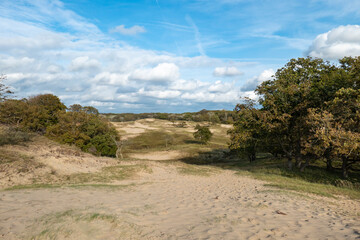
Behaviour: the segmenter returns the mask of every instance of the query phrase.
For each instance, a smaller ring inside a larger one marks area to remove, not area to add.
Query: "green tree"
[[[23,120],[24,120],[26,116],[26,112],[28,111],[28,107],[29,107],[26,101],[22,100],[8,99],[8,100],[1,102],[0,103],[0,123],[12,125],[17,127],[18,128],[22,127]]]
[[[327,158],[328,168],[332,169],[332,161],[340,161],[342,166],[342,173],[344,178],[348,177],[349,170],[356,164],[360,162],[360,90],[356,90],[351,88],[342,88],[336,93],[335,98],[327,103],[328,109],[324,111],[317,109],[309,109],[309,113],[308,122],[311,127],[313,135],[311,139],[307,143],[305,151],[315,155],[320,158]]]
[[[264,150],[266,136],[267,134],[264,128],[265,126],[264,116],[262,112],[254,107],[255,102],[247,98],[245,104],[239,104],[235,107],[235,111],[239,116],[239,120],[234,123],[233,129],[229,130],[227,134],[230,134],[230,141],[229,148],[243,154],[247,155],[250,162],[255,161],[256,159],[256,153],[260,150]]]
[[[194,133],[194,138],[204,144],[206,144],[211,138],[213,134],[211,132],[209,128],[205,126],[200,126],[198,123],[195,128],[196,131]]]
[[[58,116],[60,112],[65,112],[66,107],[60,100],[57,96],[50,94],[43,94],[31,97],[27,100],[28,105],[28,109],[26,110],[25,117],[23,121],[23,125],[28,129],[32,131],[44,133],[46,132],[46,128],[50,126],[58,123]]]
[[[318,85],[326,79],[333,68],[329,63],[320,59],[304,58],[292,59],[282,68],[277,71],[273,79],[264,82],[256,89],[256,93],[260,95],[259,102],[268,117],[266,124],[269,130],[273,133],[274,139],[286,155],[288,159],[288,167],[292,168],[294,158],[297,166],[300,167],[304,158],[301,151],[303,147],[301,139],[309,137],[309,131],[308,127],[305,123],[308,108],[315,106],[324,105],[324,100],[320,98],[316,98],[318,90],[313,87]]]

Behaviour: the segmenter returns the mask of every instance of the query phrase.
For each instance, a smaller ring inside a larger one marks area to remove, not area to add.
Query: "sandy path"
[[[117,190],[107,190],[102,188],[58,189],[25,190],[0,192],[0,236],[5,239],[29,238],[36,235],[40,239],[44,239],[55,234],[61,239],[249,239],[355,239],[360,237],[360,217],[341,212],[336,205],[331,205],[323,199],[317,200],[306,198],[291,194],[281,194],[277,191],[270,191],[259,181],[242,176],[237,176],[231,171],[221,171],[217,174],[210,177],[179,175],[174,166],[154,162],[152,174],[143,175],[142,181],[151,181],[151,184],[139,185],[129,189]],[[109,217],[82,217],[93,213],[104,214]],[[276,213],[277,209],[286,215]],[[351,201],[354,205],[360,203]]]
[[[129,157],[132,158],[147,160],[170,160],[179,159],[179,158],[184,156],[184,154],[182,152],[173,150],[174,151],[155,151],[147,153],[138,153],[128,154]]]

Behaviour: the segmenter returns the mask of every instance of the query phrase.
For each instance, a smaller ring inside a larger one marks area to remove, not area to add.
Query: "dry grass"
[[[123,239],[141,239],[141,227],[131,223],[129,223],[115,215],[102,212],[96,212],[88,210],[71,209],[64,211],[46,215],[35,221],[33,225],[27,228],[29,229],[27,239],[35,239],[39,240],[44,239],[76,239],[100,239],[114,239],[114,235]]]

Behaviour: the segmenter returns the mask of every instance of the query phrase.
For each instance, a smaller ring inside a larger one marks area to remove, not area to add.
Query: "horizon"
[[[7,76],[5,83],[11,87],[17,97],[22,98],[45,93],[57,95],[65,105],[80,104],[84,106],[93,106],[103,113],[153,113],[157,112],[172,113],[197,112],[203,109],[212,110],[233,110],[242,97],[255,98],[254,89],[259,83],[270,79],[275,72],[293,58],[310,56],[334,61],[345,56],[360,56],[360,2],[346,2],[338,0],[310,0],[298,2],[268,1],[255,2],[250,0],[190,1],[163,1],[159,0],[145,1],[111,1],[29,0],[17,1],[5,0],[0,3],[0,73]]]

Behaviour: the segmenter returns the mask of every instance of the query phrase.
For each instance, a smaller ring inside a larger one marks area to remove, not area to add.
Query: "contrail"
[[[196,25],[192,19],[189,15],[186,15],[185,20],[186,18],[186,20],[193,29],[194,31],[195,36],[195,40],[196,40],[199,53],[203,56],[206,56],[206,54],[204,50],[202,45],[200,33],[197,26]]]

